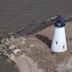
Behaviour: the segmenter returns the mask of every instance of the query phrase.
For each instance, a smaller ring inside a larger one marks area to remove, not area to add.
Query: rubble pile
[[[23,54],[24,54],[28,57],[32,58],[34,62],[38,64],[38,68],[41,68],[45,71],[43,72],[51,71],[49,72],[54,72],[55,63],[56,61],[52,59],[56,58],[52,56],[49,52],[50,51],[46,45],[35,37],[36,36],[32,36],[24,37],[11,35],[10,36],[5,38],[1,40],[0,47],[0,53],[4,55],[9,57],[13,62],[16,56],[18,56],[18,57]]]
[[[26,39],[25,37],[20,37],[16,38],[16,37],[12,35],[9,37],[7,37],[1,40],[0,48],[1,54],[3,54],[9,57],[14,57],[10,55],[15,55],[13,56],[18,55],[16,54],[20,52],[21,54],[21,49],[23,52],[22,48],[23,50]]]
[[[37,62],[38,68],[39,68],[43,70],[43,72],[64,72],[68,71],[72,72],[71,70],[72,68],[72,62],[71,64],[72,58],[71,60],[72,52],[71,46],[70,43],[71,45],[71,40],[69,40],[70,37],[68,36],[72,34],[68,34],[69,32],[67,34],[67,35],[68,44],[69,46],[69,50],[66,52],[60,54],[52,53],[50,49],[45,43],[40,40],[35,36],[31,35],[32,36],[20,36],[16,34],[14,34],[16,35],[12,34],[4,38],[0,41],[0,55],[4,55],[9,57],[13,62],[15,58],[16,57],[20,57],[20,55],[25,54],[25,56],[30,57],[36,64]],[[46,30],[48,31],[49,31],[51,30]],[[48,33],[46,31],[44,32]],[[48,36],[52,37],[49,35],[48,35]],[[70,30],[66,30],[68,31],[69,31]]]

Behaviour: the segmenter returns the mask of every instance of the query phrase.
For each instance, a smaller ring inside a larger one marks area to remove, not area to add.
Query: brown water
[[[72,14],[72,0],[0,0],[0,32],[8,32],[6,33],[10,32],[15,31],[23,27],[25,27],[32,23],[33,20],[40,21],[42,21],[43,20],[59,14],[61,14],[65,16],[71,16]],[[5,58],[2,58],[1,56],[0,61],[0,72],[17,72],[15,71],[14,70],[14,66],[9,64],[5,64]],[[34,24],[34,26],[28,28],[30,29],[26,29],[26,33],[27,31],[28,30],[32,30],[33,27],[36,27],[36,24]]]
[[[32,23],[32,20],[40,21],[53,16],[56,15],[61,14],[65,16],[69,16],[72,15],[72,0],[0,0],[0,32],[3,31],[12,32],[10,31],[15,31],[23,27],[25,27],[31,23]]]
[[[5,57],[1,56],[0,57],[0,72],[18,72],[20,71],[16,68],[14,63],[12,62],[10,62],[8,58],[4,56]]]

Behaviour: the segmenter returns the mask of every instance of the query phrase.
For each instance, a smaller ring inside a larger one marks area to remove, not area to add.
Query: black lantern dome
[[[64,27],[65,25],[64,17],[62,16],[57,16],[56,20],[54,25],[57,27]]]

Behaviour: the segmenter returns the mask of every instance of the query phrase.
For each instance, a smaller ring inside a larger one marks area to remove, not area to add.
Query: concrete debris
[[[13,54],[17,55],[16,54],[21,51],[21,48],[23,48],[25,44],[26,38],[25,37],[21,37],[21,36],[17,38],[16,39],[14,35],[10,35],[10,37],[7,37],[1,40],[1,45],[0,45],[2,50],[0,51],[4,51],[1,53],[5,54],[9,54],[9,55],[13,53]],[[6,52],[8,53],[3,53]]]
[[[30,48],[34,48],[34,44],[32,44],[31,43]]]
[[[16,49],[12,52],[14,52],[14,56],[15,55],[22,50],[18,49]]]

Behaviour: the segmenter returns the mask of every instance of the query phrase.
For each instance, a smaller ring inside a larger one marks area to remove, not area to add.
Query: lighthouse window
[[[57,40],[56,43],[57,44],[58,44]]]
[[[65,48],[64,44],[63,46],[63,50]]]

